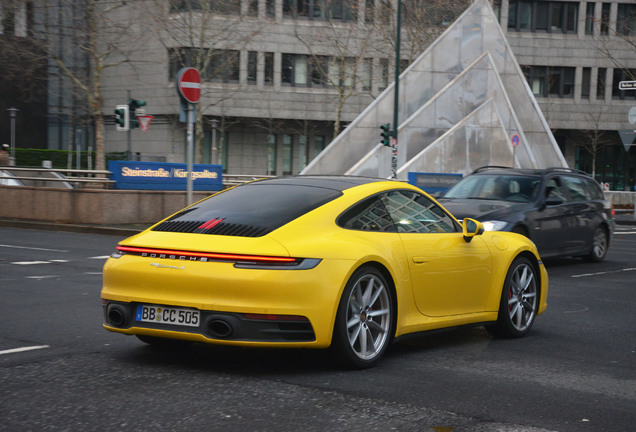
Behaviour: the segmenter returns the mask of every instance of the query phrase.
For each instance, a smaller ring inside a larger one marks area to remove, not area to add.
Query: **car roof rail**
[[[551,167],[543,170],[543,173],[558,172],[574,173],[579,174],[581,174],[592,177],[589,174],[584,171],[567,167]]]
[[[478,168],[473,171],[473,174],[476,173],[492,169],[513,169],[512,167],[506,166],[483,166]]]

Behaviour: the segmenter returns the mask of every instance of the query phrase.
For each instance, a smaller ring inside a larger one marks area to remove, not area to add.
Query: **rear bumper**
[[[315,342],[316,338],[312,325],[306,317],[289,315],[285,316],[275,315],[242,314],[205,310],[199,310],[201,324],[197,327],[174,325],[158,322],[143,322],[137,319],[137,308],[140,303],[131,303],[108,301],[103,306],[105,328],[112,331],[130,334],[144,334],[160,336],[177,333],[182,334],[185,339],[195,339],[206,342],[212,343],[221,341],[239,343],[244,342],[255,342],[274,343]]]

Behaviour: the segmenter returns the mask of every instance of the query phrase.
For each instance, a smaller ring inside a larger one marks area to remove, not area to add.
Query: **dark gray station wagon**
[[[500,167],[482,167],[462,179],[444,194],[438,201],[458,219],[469,217],[481,221],[487,230],[517,232],[530,238],[536,245],[542,257],[567,256],[581,256],[592,262],[600,262],[605,258],[615,226],[613,209],[610,202],[606,199],[600,186],[593,178],[580,171],[564,168],[552,168],[541,170],[519,169]]]

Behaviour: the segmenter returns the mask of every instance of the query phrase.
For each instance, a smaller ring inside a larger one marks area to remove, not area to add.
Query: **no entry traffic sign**
[[[200,98],[201,90],[201,80],[199,71],[194,68],[182,68],[177,75],[177,87],[181,96],[189,103],[198,103]]]

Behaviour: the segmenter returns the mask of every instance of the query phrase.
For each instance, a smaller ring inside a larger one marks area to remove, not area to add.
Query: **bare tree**
[[[603,130],[600,128],[603,112],[602,107],[596,114],[588,114],[589,118],[589,125],[593,126],[593,128],[585,130],[579,130],[573,131],[573,136],[572,138],[574,145],[583,149],[592,156],[592,177],[595,177],[596,173],[596,163],[599,152],[603,149],[615,145],[615,140],[611,135],[610,131]]]
[[[118,15],[127,2],[112,0],[90,0],[70,3],[58,0],[44,0],[34,3],[34,14],[38,19],[34,26],[33,49],[28,53],[37,64],[38,59],[50,61],[70,82],[78,97],[72,107],[75,112],[82,111],[94,126],[95,134],[96,168],[100,170],[104,168],[104,129],[102,79],[105,70],[122,64],[128,61],[128,53],[122,50],[122,46],[131,46],[130,41],[136,39],[131,35],[130,24],[135,17],[129,13]],[[122,20],[126,16],[130,20]]]
[[[202,121],[204,113],[213,105],[222,110],[223,102],[240,90],[240,49],[259,31],[259,27],[241,26],[242,20],[241,2],[236,0],[156,0],[152,13],[153,26],[158,29],[161,42],[168,51],[170,64],[170,74],[174,77],[180,68],[187,67],[194,67],[201,73],[202,89],[201,98],[196,110],[195,149],[195,161],[200,163],[203,159],[203,147],[204,129]],[[222,115],[219,129],[223,131],[235,123]]]
[[[295,26],[295,36],[305,47],[308,53],[306,75],[302,78],[305,85],[320,87],[332,88],[336,90],[334,129],[334,137],[340,134],[343,108],[350,97],[364,93],[370,94],[372,77],[371,73],[372,57],[376,54],[378,37],[373,28],[372,12],[362,8],[365,2],[359,1],[326,0],[319,3],[313,3],[315,8],[320,3],[321,9],[313,13],[318,15],[324,25],[308,31],[306,27]],[[294,81],[294,64],[287,64],[283,61],[283,79]],[[290,2],[298,9],[304,2]],[[291,8],[291,13],[298,13],[297,9]],[[361,26],[357,25],[362,21],[366,23]],[[349,25],[342,25],[344,20]]]

